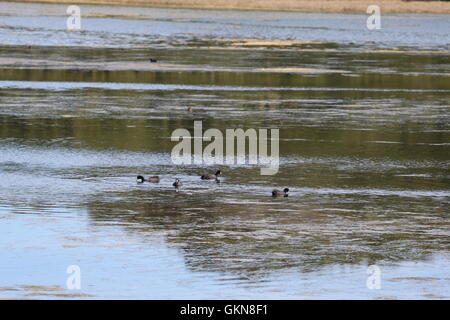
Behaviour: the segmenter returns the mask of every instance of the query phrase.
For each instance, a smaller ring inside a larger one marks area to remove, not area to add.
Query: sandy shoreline
[[[160,7],[215,9],[258,10],[271,10],[294,11],[317,12],[352,13],[365,13],[369,5],[377,4],[381,9],[381,13],[421,13],[450,14],[450,2],[438,1],[413,1],[391,0],[313,0],[279,0],[275,1],[271,0],[250,0],[246,1],[230,0],[98,0],[77,0],[76,4],[118,5]],[[22,0],[9,2],[32,2],[69,4],[73,4],[74,0]]]

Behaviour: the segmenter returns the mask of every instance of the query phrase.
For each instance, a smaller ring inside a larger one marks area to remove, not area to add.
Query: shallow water
[[[450,299],[449,250],[450,243],[449,220],[450,89],[448,43],[448,15],[386,15],[382,30],[370,32],[365,27],[365,15],[247,12],[82,6],[82,32],[65,32],[65,6],[0,3],[0,235],[0,298],[214,298],[287,298]],[[179,127],[193,130],[194,120],[203,120],[203,129],[252,128],[280,128],[280,171],[275,176],[262,176],[257,165],[218,166],[224,172],[221,184],[199,180],[201,173],[216,171],[216,166],[176,166],[169,156],[175,143],[170,141],[171,132]],[[67,266],[79,265],[82,273],[82,290],[66,289]],[[279,39],[314,42],[272,46],[269,42],[250,47],[237,38]],[[371,290],[366,286],[368,265],[377,265],[381,271],[381,289]],[[135,184],[136,174],[161,175],[160,184]],[[273,187],[291,189],[289,198],[270,198]],[[180,177],[184,184],[180,192],[173,191],[172,182]]]

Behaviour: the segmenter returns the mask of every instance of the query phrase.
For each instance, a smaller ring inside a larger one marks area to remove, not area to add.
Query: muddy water
[[[65,32],[65,6],[0,3],[0,267],[0,298],[350,298],[390,299],[401,298],[450,298],[449,251],[449,211],[450,91],[447,16],[413,15],[386,15],[382,30],[368,32],[363,15],[280,13],[245,13],[229,11],[121,8],[83,6],[82,32]],[[215,166],[174,165],[169,155],[175,143],[169,140],[174,129],[185,128],[193,132],[194,120],[203,120],[203,129],[252,128],[280,128],[280,170],[275,176],[260,176],[259,166],[243,165],[216,166],[224,171],[221,184],[199,180],[200,174],[217,171]],[[81,267],[81,290],[68,290],[66,268],[72,264]],[[368,265],[377,265],[381,272],[381,289],[368,289]],[[160,184],[135,184],[136,174],[161,175]],[[273,199],[270,195],[273,188],[290,187],[290,197]],[[173,191],[172,182],[179,177],[184,184],[180,192]]]

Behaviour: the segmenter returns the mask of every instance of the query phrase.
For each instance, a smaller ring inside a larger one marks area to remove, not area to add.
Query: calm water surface
[[[449,17],[445,15],[383,15],[383,29],[369,32],[365,15],[190,10],[89,6],[82,6],[82,32],[66,32],[66,6],[57,5],[0,3],[0,298],[89,298],[214,299],[244,298],[273,299],[355,298],[374,299],[450,299],[450,210],[450,103]],[[223,172],[222,184],[200,181],[199,175],[218,169],[214,166],[176,166],[169,156],[175,143],[170,141],[171,132],[179,127],[193,130],[194,120],[203,120],[203,128],[280,128],[280,169],[278,175],[261,177],[259,167],[248,165],[218,166]],[[66,286],[68,265],[79,265],[82,273],[81,290],[69,290]],[[381,271],[381,290],[371,290],[366,286],[368,265],[377,265]],[[135,184],[136,174],[161,175],[160,184]],[[273,188],[291,188],[290,197],[273,199],[270,195]],[[177,194],[171,186],[175,178],[181,178],[185,186]],[[268,40],[292,40],[275,45]],[[249,39],[266,40],[255,45]]]

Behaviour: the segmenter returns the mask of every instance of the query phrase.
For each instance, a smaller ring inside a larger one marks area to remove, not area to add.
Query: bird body
[[[204,180],[216,180],[217,182],[219,175],[221,175],[221,171],[219,170],[214,174],[206,174],[201,176],[201,179]]]
[[[160,177],[158,176],[152,176],[147,179],[140,175],[138,176],[137,177],[137,181],[138,183],[142,183],[148,181],[146,182],[159,183],[160,181]]]
[[[158,176],[152,176],[148,178],[147,181],[150,182],[155,183],[159,183],[160,181],[160,177]]]
[[[286,188],[284,189],[282,190],[284,191],[277,190],[279,189],[274,189],[272,192],[272,197],[278,197],[283,195],[284,197],[288,197],[288,194],[289,190],[290,189]]]
[[[180,180],[181,179],[176,179],[174,183],[173,182],[173,186],[177,189],[182,186],[182,184]]]

